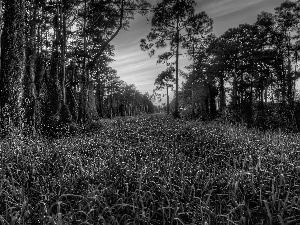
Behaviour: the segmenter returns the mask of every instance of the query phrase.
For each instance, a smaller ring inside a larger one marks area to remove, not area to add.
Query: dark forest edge
[[[295,132],[299,131],[300,118],[299,99],[295,84],[299,77],[298,69],[300,13],[299,1],[286,1],[275,9],[275,14],[262,12],[257,17],[255,24],[243,24],[228,30],[218,38],[212,32],[213,22],[204,11],[195,15],[195,0],[162,1],[153,6],[142,0],[99,1],[87,0],[0,0],[1,15],[0,20],[1,49],[0,78],[0,129],[4,135],[14,132],[46,136],[55,136],[64,130],[77,130],[94,125],[103,118],[118,116],[132,116],[161,110],[153,105],[153,101],[161,98],[160,89],[167,88],[167,100],[166,111],[176,117],[207,120],[222,119],[245,124],[249,127],[257,127],[263,130],[278,129]],[[128,85],[117,76],[117,71],[110,67],[109,63],[113,61],[114,47],[111,42],[118,34],[120,30],[129,28],[129,23],[135,12],[147,16],[149,12],[153,13],[150,33],[140,43],[141,50],[146,51],[153,57],[157,49],[171,46],[170,50],[158,56],[158,63],[167,64],[167,70],[162,72],[155,81],[156,88],[153,94],[139,92],[134,85]],[[186,67],[187,73],[180,71],[178,67],[179,55],[186,55],[193,63]],[[169,104],[169,92],[176,83],[174,100]],[[180,91],[178,87],[179,74],[186,79]]]

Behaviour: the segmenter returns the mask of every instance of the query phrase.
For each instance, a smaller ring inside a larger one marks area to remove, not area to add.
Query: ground
[[[1,142],[0,184],[0,219],[8,224],[41,224],[79,224],[217,224],[289,224],[300,224],[298,194],[300,169],[298,164],[300,155],[298,151],[300,144],[298,136],[273,133],[263,133],[240,126],[233,126],[216,122],[207,123],[178,120],[166,115],[143,115],[145,116],[119,118],[112,120],[102,120],[98,130],[76,136],[59,139],[46,143],[41,140],[18,137],[7,139]]]

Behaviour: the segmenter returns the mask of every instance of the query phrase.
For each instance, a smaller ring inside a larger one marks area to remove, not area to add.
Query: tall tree
[[[41,114],[43,113],[41,110],[41,104],[38,89],[40,84],[37,67],[38,49],[37,35],[39,19],[39,6],[42,1],[31,0],[29,5],[28,3],[26,9],[28,17],[28,20],[26,28],[26,67],[24,87],[25,109],[25,122],[27,126],[27,132],[39,132],[41,123]]]
[[[207,50],[208,47],[211,42],[216,39],[214,34],[210,33],[212,28],[211,24],[207,23],[207,27],[200,30],[196,27],[196,28],[191,27],[188,35],[189,37],[184,44],[187,49],[187,54],[190,60],[192,60],[192,64],[185,67],[190,73],[181,73],[185,79],[184,88],[184,96],[186,100],[185,102],[191,107],[192,115],[195,111],[195,104],[197,99],[195,99],[195,94],[197,91],[196,87],[198,82],[209,84],[211,85],[215,77],[214,76],[208,77],[208,73],[204,73],[207,69],[210,59]]]
[[[148,51],[151,58],[155,53],[155,48],[167,47],[167,41],[170,46],[170,51],[158,56],[158,63],[167,63],[167,65],[171,65],[168,61],[174,56],[175,56],[175,66],[176,74],[175,78],[176,80],[175,109],[174,116],[179,118],[178,86],[179,64],[179,53],[180,45],[187,39],[187,35],[190,31],[191,27],[195,28],[198,27],[197,30],[201,30],[202,26],[206,27],[208,23],[212,24],[212,22],[204,12],[196,15],[194,13],[195,9],[194,8],[196,4],[194,0],[178,0],[174,1],[168,0],[163,0],[157,4],[152,20],[151,25],[151,32],[147,35],[146,39],[142,39],[140,46],[143,51]]]
[[[282,37],[281,41],[281,45],[280,49],[282,50],[282,54],[285,59],[283,62],[283,68],[288,68],[283,70],[283,94],[284,102],[287,101],[291,106],[293,101],[293,81],[291,69],[291,61],[292,45],[291,41],[292,37],[292,32],[295,31],[299,23],[299,19],[295,11],[296,6],[297,8],[297,3],[292,1],[284,1],[280,6],[275,8],[275,17],[277,22],[276,33],[281,37]]]
[[[24,91],[25,58],[25,0],[4,0],[4,13],[3,18],[4,22],[3,31],[1,39],[2,46],[1,51],[1,61],[0,84],[0,100],[1,124],[3,127],[6,112],[11,126],[20,128],[23,124],[24,114],[24,104],[23,106]]]
[[[2,0],[0,0],[0,72],[1,70],[1,39],[2,33],[3,19],[2,3]]]

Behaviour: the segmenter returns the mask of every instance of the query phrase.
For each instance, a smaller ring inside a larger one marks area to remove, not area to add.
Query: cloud
[[[213,0],[209,1],[204,1],[199,3],[198,9],[204,10],[209,13],[209,15],[213,18],[221,17],[247,8],[248,7],[258,4],[264,1],[265,0]]]
[[[117,70],[118,74],[121,78],[123,80],[128,84],[135,84],[136,86],[142,93],[147,92],[151,93],[154,88],[154,82],[158,74],[162,71],[166,69],[166,65],[156,65],[157,57],[150,58],[147,53],[140,50],[136,50],[129,52],[125,52],[121,50],[116,55],[115,59],[116,61],[110,65]]]

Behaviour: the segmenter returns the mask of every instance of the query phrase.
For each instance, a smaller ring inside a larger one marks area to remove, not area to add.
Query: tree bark
[[[39,130],[40,117],[41,113],[38,106],[39,105],[38,100],[36,84],[36,63],[37,59],[36,48],[36,25],[37,9],[37,5],[33,1],[33,9],[30,20],[30,24],[29,31],[30,35],[27,41],[27,62],[30,62],[25,66],[27,67],[25,77],[25,88],[24,86],[25,92],[24,96],[25,98],[25,111],[26,123],[29,131],[34,133]]]
[[[87,71],[86,61],[87,49],[87,43],[86,26],[87,4],[87,0],[85,0],[84,3],[84,22],[83,26],[84,46],[84,50],[83,67],[83,71],[81,83],[81,100],[80,104],[79,123],[86,123],[88,118],[87,117],[87,109],[86,111],[87,105],[87,97],[88,91],[87,84],[88,86]]]
[[[23,103],[24,95],[24,85],[25,63],[25,17],[24,19],[25,11],[25,0],[5,0],[4,22],[3,33],[1,39],[2,46],[1,53],[2,57],[0,78],[0,107],[2,108],[1,113],[1,120],[2,126],[5,125],[4,117],[9,120],[9,126],[19,128],[21,131],[24,121],[24,107]],[[3,109],[5,105],[7,115]]]

